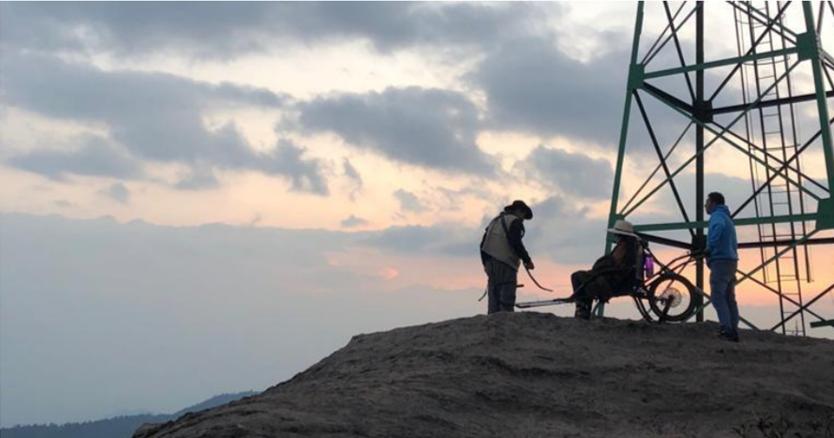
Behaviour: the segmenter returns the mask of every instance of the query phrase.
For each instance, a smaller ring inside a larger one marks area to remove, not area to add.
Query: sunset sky
[[[513,199],[525,199],[535,211],[525,239],[540,281],[567,296],[570,273],[591,263],[603,250],[637,3],[0,3],[0,7],[0,400],[3,425],[94,420],[130,411],[172,412],[219,393],[263,389],[283,381],[345,344],[355,334],[484,313],[486,304],[477,302],[486,281],[476,249],[485,224]],[[724,191],[732,208],[751,192],[747,158],[719,143],[707,153],[707,191]],[[707,60],[736,55],[732,11],[707,7]],[[658,162],[640,125],[632,124],[635,144],[626,161],[623,194],[627,199]],[[739,292],[743,315],[767,328],[779,318],[775,298],[747,285]],[[665,189],[634,217],[637,222],[679,221],[669,189]],[[814,247],[815,279],[806,290],[817,291],[834,281],[832,248]],[[668,146],[687,124],[680,116],[649,102],[660,135]],[[664,27],[663,9],[648,4],[644,38],[649,45]],[[825,167],[821,147],[808,151],[802,169],[825,182]],[[691,167],[681,177],[689,212],[695,212]],[[814,106],[800,106],[800,120],[809,135],[815,118]],[[521,300],[547,297],[522,276]],[[626,300],[612,305],[611,316],[639,317]],[[815,306],[817,313],[834,316],[834,293]],[[678,62],[671,45],[655,62],[658,68]],[[809,90],[810,74],[798,70],[796,90]],[[693,32],[680,35],[692,59]],[[834,338],[834,329],[809,330],[810,335]],[[755,264],[759,253],[746,251],[743,266]],[[822,42],[834,41],[831,15]],[[707,75],[713,85],[728,69]],[[692,152],[695,144],[688,138],[679,148]],[[558,315],[573,314],[570,308],[553,308]],[[752,238],[751,230],[739,230],[743,241]],[[686,152],[670,161],[683,164]]]

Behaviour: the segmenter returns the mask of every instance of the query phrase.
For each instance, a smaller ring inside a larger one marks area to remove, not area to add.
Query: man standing
[[[713,192],[708,195],[705,205],[706,213],[710,214],[706,253],[710,276],[711,301],[716,310],[721,328],[719,335],[721,339],[735,342],[739,341],[738,331],[739,313],[735,295],[735,275],[738,263],[737,245],[737,238],[735,228],[723,195],[717,192]]]
[[[523,201],[517,200],[510,205],[505,207],[502,213],[492,220],[486,229],[480,245],[482,262],[488,278],[488,314],[499,312],[513,312],[516,300],[517,272],[522,262],[527,269],[534,269],[534,265],[522,242],[525,231],[522,221],[532,219],[533,215],[531,208]]]

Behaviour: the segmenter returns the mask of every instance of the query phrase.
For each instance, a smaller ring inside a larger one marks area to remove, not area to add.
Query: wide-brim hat
[[[520,200],[516,200],[510,205],[504,207],[504,212],[514,211],[512,210],[518,211],[522,213],[525,220],[530,220],[533,218],[533,214],[532,210],[524,201]]]
[[[609,233],[629,236],[638,237],[634,231],[634,226],[631,222],[624,220],[617,220],[615,223],[613,228],[607,230]]]

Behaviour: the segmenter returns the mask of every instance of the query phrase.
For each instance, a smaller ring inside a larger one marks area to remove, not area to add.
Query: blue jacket
[[[738,248],[736,232],[734,224],[730,216],[730,213],[726,205],[718,205],[710,215],[707,244],[708,256],[708,265],[715,261],[722,260],[738,260],[737,248]]]

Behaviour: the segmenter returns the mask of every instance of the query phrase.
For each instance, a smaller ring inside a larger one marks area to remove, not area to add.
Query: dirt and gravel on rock
[[[142,427],[134,438],[259,437],[775,437],[830,437],[834,435],[834,341],[787,336],[766,332],[743,331],[741,344],[718,340],[716,324],[655,325],[644,322],[606,319],[587,321],[556,317],[551,314],[529,312],[465,318],[353,337],[349,344],[295,377],[260,394],[217,408],[184,416],[173,422]]]

